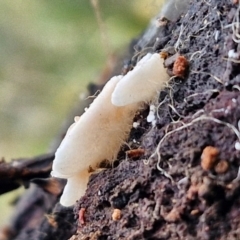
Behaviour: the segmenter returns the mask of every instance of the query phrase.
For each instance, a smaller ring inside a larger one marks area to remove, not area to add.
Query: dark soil
[[[58,239],[85,240],[113,240],[126,239],[171,240],[194,239],[213,240],[240,239],[240,178],[238,174],[240,163],[240,151],[237,143],[240,139],[240,79],[239,56],[235,54],[234,59],[229,57],[229,51],[239,52],[239,47],[237,42],[233,40],[232,24],[239,5],[229,0],[193,0],[185,14],[175,23],[167,22],[159,28],[156,35],[143,45],[141,38],[134,41],[135,49],[141,51],[148,47],[153,47],[155,52],[163,51],[166,57],[165,64],[168,69],[169,74],[173,74],[171,84],[159,94],[159,102],[154,104],[157,108],[156,121],[156,127],[146,121],[149,110],[148,106],[134,117],[141,125],[132,131],[127,145],[134,149],[140,148],[144,150],[125,153],[129,148],[124,145],[113,167],[92,175],[85,196],[81,198],[74,208],[75,220],[71,208],[64,208],[58,205],[47,210],[50,215],[43,220],[37,227],[24,229],[15,239]],[[183,71],[176,77],[175,62],[179,55],[184,56],[188,64],[183,64]],[[131,46],[129,59],[123,69],[125,73],[136,64],[136,60],[131,61],[134,52]],[[207,153],[207,149],[212,149],[217,154]],[[78,232],[72,236],[75,231],[78,224]]]

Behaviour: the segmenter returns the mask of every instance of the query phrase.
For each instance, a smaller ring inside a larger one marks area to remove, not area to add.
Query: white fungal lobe
[[[55,158],[52,168],[52,176],[61,178],[65,178],[68,180],[60,200],[60,203],[65,206],[71,206],[83,195],[86,189],[89,176],[88,170],[90,165],[94,170],[102,160],[107,160],[111,161],[116,159],[118,153],[121,146],[128,136],[130,131],[131,127],[137,127],[136,122],[133,126],[133,119],[136,112],[143,102],[149,102],[157,98],[158,92],[164,88],[169,79],[163,64],[163,60],[158,53],[153,54],[148,54],[139,61],[135,68],[124,76],[116,76],[110,79],[101,92],[86,111],[79,117],[75,117],[74,122],[69,128],[64,139],[55,154]],[[154,124],[155,113],[155,107],[151,104],[148,120]]]
[[[69,177],[65,186],[63,193],[61,197],[60,202],[63,206],[70,206],[74,204],[80,197],[84,195],[89,178],[90,173],[89,175],[87,168],[85,170],[76,174],[72,177]]]
[[[163,65],[163,60],[158,53],[151,54],[149,53],[140,60],[133,70],[127,73],[121,80],[117,85],[113,92],[111,100],[113,105],[118,106],[123,106],[134,103],[145,102],[149,102],[153,100],[153,99],[157,97],[157,93],[165,87],[169,79],[169,77]]]
[[[70,127],[65,137],[56,152],[51,174],[55,177],[64,178],[68,179],[68,181],[61,198],[60,203],[65,206],[73,205],[84,193],[86,189],[89,174],[88,173],[89,166],[95,169],[102,160],[111,160],[115,159],[122,144],[127,137],[132,126],[134,115],[138,108],[139,104],[133,104],[122,107],[117,107],[111,103],[111,95],[116,85],[123,76],[116,76],[109,80],[102,91],[93,102],[85,113],[80,117],[75,118],[75,122]]]

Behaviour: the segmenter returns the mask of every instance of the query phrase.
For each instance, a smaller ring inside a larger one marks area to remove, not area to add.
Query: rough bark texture
[[[166,57],[165,64],[173,78],[170,85],[159,94],[159,100],[156,104],[156,127],[146,121],[149,110],[147,106],[133,119],[141,124],[132,130],[128,143],[132,149],[140,148],[145,150],[128,151],[128,147],[124,146],[119,154],[118,161],[114,162],[114,167],[92,175],[85,196],[81,198],[74,208],[75,219],[71,208],[64,208],[56,204],[58,194],[53,195],[48,192],[47,199],[54,198],[49,207],[44,202],[38,223],[22,227],[15,227],[15,233],[11,239],[21,240],[30,239],[70,239],[74,240],[115,239],[204,239],[209,240],[222,239],[240,239],[240,182],[240,177],[238,173],[240,162],[240,86],[239,49],[236,32],[238,31],[235,16],[239,17],[238,3],[226,0],[199,1],[193,0],[186,11],[177,22],[166,22],[160,27],[151,32],[151,36],[147,38],[149,31],[133,43],[140,51],[147,47],[154,47],[154,51],[159,52],[162,48]],[[122,70],[126,71],[137,63],[129,60]],[[50,215],[42,217],[44,211]],[[9,227],[7,230],[11,232],[13,228]],[[129,54],[133,54],[132,46]],[[231,30],[235,26],[235,33]]]

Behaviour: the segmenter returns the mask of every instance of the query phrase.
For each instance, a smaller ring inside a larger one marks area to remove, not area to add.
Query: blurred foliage
[[[106,54],[101,39],[101,35],[91,2],[86,0],[64,0],[60,1],[54,0],[28,0],[10,1],[0,0],[0,131],[0,157],[4,157],[8,160],[15,158],[32,156],[46,152],[51,140],[57,133],[65,117],[88,82],[94,80],[103,67],[106,60]],[[100,12],[106,26],[110,44],[109,48],[114,52],[119,51],[125,46],[147,26],[150,18],[159,11],[162,0],[134,0],[130,1],[124,0],[100,0]],[[0,197],[0,204],[10,197],[6,194],[5,198]]]

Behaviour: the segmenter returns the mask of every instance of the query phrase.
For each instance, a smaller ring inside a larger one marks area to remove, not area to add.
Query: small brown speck
[[[126,151],[127,156],[130,158],[138,158],[143,155],[144,155],[145,151],[146,150],[142,149],[138,148],[140,149],[134,149]]]
[[[233,184],[231,183],[226,185],[226,189],[231,190],[233,189]]]
[[[112,217],[113,221],[117,221],[121,219],[121,210],[117,209],[114,209],[113,214],[112,212]]]
[[[0,229],[0,239],[2,240],[6,240],[11,239],[14,234],[13,230],[9,229],[11,228],[6,226]]]
[[[85,220],[84,216],[86,209],[85,208],[81,208],[79,212],[79,221],[81,225],[84,225],[85,224]]]
[[[202,153],[201,160],[201,164],[202,168],[206,171],[211,169],[212,168],[213,168],[216,163],[218,154],[219,154],[219,152],[217,148],[210,146],[206,146],[208,147],[205,147]]]
[[[198,192],[199,186],[197,185],[191,185],[188,191],[187,192],[187,199],[192,200],[196,198]]]
[[[210,190],[209,185],[203,183],[199,188],[198,191],[198,196],[202,198],[208,194]]]
[[[168,53],[164,51],[160,52],[160,57],[164,59],[166,59],[168,57]]]
[[[57,223],[53,215],[48,214],[44,215],[46,216],[48,222],[53,228],[57,228]]]
[[[167,214],[167,216],[165,218],[166,221],[169,222],[175,222],[179,220],[180,219],[180,215],[178,210],[174,208]]]
[[[222,160],[219,162],[218,163],[215,167],[214,170],[215,168],[216,173],[221,174],[225,173],[225,171],[226,173],[229,167],[229,165],[227,161],[226,160]]]
[[[184,56],[178,56],[178,57],[174,63],[173,68],[173,74],[176,76],[180,77],[184,77],[186,74],[187,69],[188,69],[189,64],[187,60]]]
[[[158,18],[156,21],[156,27],[164,26],[169,22],[166,18],[162,17],[163,18]]]
[[[190,214],[193,215],[193,216],[198,214],[199,212],[199,210],[197,209],[195,209],[191,211]]]

